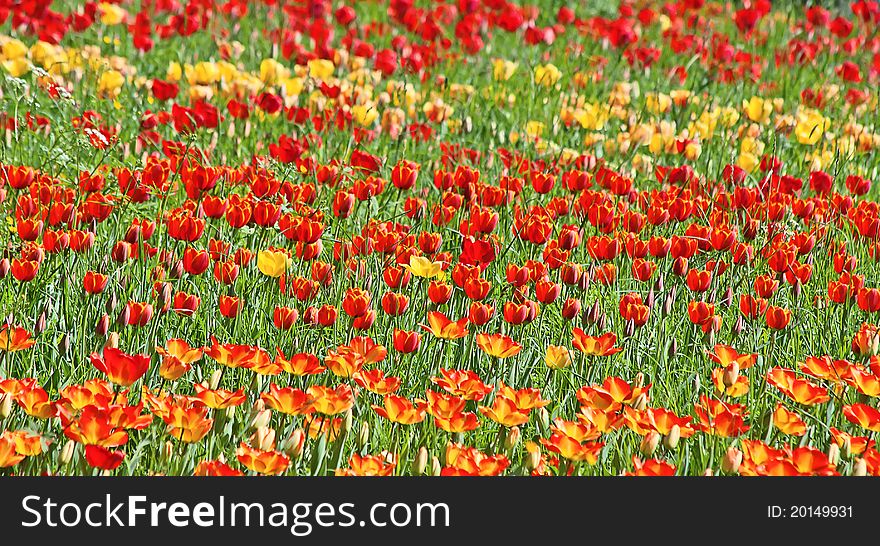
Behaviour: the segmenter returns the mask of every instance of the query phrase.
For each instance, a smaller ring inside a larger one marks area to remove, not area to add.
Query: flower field
[[[877,202],[880,173],[880,3],[863,0],[839,3],[666,1],[578,2],[483,0],[156,0],[101,2],[0,0],[0,283],[0,475],[878,475],[880,418],[880,207]]]

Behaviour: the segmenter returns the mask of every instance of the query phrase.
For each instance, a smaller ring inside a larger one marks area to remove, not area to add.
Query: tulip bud
[[[427,467],[429,456],[427,449],[423,446],[421,446],[412,464],[412,474],[418,476],[423,475]]]
[[[792,288],[792,295],[794,299],[799,299],[802,293],[803,289],[802,283],[801,282],[798,278]]]
[[[635,325],[634,321],[630,319],[626,323],[624,330],[624,334],[626,337],[630,337],[634,335],[635,331]],[[602,329],[605,330],[604,326]]]
[[[849,459],[852,455],[852,451],[851,440],[849,437],[845,437],[843,441],[843,445],[841,449],[841,454],[843,458]]]
[[[734,335],[738,335],[743,331],[744,327],[744,320],[742,315],[738,315],[733,327],[733,331]]]
[[[8,393],[3,393],[0,397],[0,419],[4,419],[10,415],[12,410],[12,401],[13,403],[12,395]]]
[[[96,335],[101,336],[105,336],[109,329],[110,320],[108,315],[104,314],[99,319],[95,327],[95,331]]]
[[[117,309],[118,301],[115,293],[111,293],[105,305],[105,309],[108,314],[112,314]]]
[[[666,296],[663,303],[662,307],[661,312],[665,317],[670,314],[673,306],[675,297],[674,295],[674,291],[671,290]]]
[[[46,328],[47,324],[46,325],[47,320],[45,311],[42,311],[35,322],[34,329],[34,334],[38,334],[43,332]]]
[[[306,436],[305,432],[301,428],[297,428],[293,432],[287,442],[285,453],[293,460],[297,460],[301,458],[304,452]]]
[[[828,459],[830,464],[836,466],[840,461],[840,456],[841,452],[840,448],[837,443],[832,443],[829,447],[827,454]]]
[[[0,279],[5,278],[8,274],[11,268],[11,264],[9,258],[3,258],[0,262]]]
[[[515,426],[508,430],[505,440],[504,446],[507,451],[509,451],[515,448],[519,441],[521,433],[519,427]]]
[[[649,431],[642,439],[639,449],[641,454],[646,457],[651,457],[658,447],[661,440],[660,434],[655,431]]]
[[[663,275],[658,275],[657,279],[656,279],[654,284],[653,287],[657,292],[659,292],[663,291],[664,285]]]
[[[256,429],[249,439],[249,444],[255,448],[264,451],[269,451],[274,450],[276,434],[274,429],[266,426],[261,426]]]
[[[867,476],[867,466],[866,461],[862,458],[856,458],[854,462],[851,474],[853,476]]]
[[[104,344],[104,348],[118,348],[119,344],[119,334],[116,332],[110,332],[108,335],[106,340]]]
[[[654,308],[655,298],[655,293],[652,287],[649,291],[645,300],[645,305],[650,308]]]
[[[586,319],[589,324],[595,324],[599,320],[601,313],[601,308],[598,300],[596,300],[590,309],[587,315]]]
[[[708,468],[704,471],[703,476],[707,477],[711,477],[714,476],[714,471],[711,469],[713,468]]]
[[[540,467],[542,457],[540,449],[536,447],[528,449],[525,459],[525,466],[530,472],[535,470]]]
[[[647,406],[647,394],[642,391],[635,399],[632,404],[633,409],[637,411],[643,411]]]
[[[743,458],[743,452],[734,447],[730,447],[726,452],[721,462],[721,467],[722,471],[728,474],[738,474]]]
[[[369,441],[370,435],[370,430],[368,422],[365,421],[360,424],[358,432],[357,441],[357,446],[358,450],[364,449],[367,445]]]
[[[681,436],[681,430],[679,425],[675,424],[671,428],[669,432],[663,439],[664,445],[667,449],[671,450],[675,450],[680,440]]]
[[[598,326],[600,331],[604,331],[608,329],[608,323],[607,325],[608,320],[607,315],[603,313],[598,320]]]
[[[251,423],[258,417],[261,412],[265,410],[265,402],[259,397],[253,404],[250,410],[249,414],[248,419]]]
[[[182,277],[184,272],[184,265],[182,260],[177,260],[170,269],[169,274],[170,278],[178,279]]]
[[[678,351],[678,345],[677,341],[674,337],[669,345],[668,352],[668,354],[669,358],[673,358],[677,355]]]
[[[442,469],[439,459],[435,456],[436,457],[432,457],[431,464],[431,476],[440,476]]]
[[[642,372],[638,372],[635,376],[631,386],[634,390],[640,388],[644,386],[645,377]]]
[[[126,304],[121,310],[117,316],[116,324],[121,327],[123,327],[127,325],[129,321],[130,315],[130,309]]]
[[[271,410],[265,409],[264,410],[257,412],[252,418],[249,423],[249,428],[256,429],[262,428],[268,426],[271,420]]]
[[[340,436],[343,437],[349,432],[351,431],[353,423],[353,414],[350,408],[345,414],[343,420],[340,432]]]
[[[731,387],[736,384],[739,376],[740,368],[738,363],[735,361],[729,364],[724,370],[722,376],[722,380],[723,384],[727,387]]]
[[[69,354],[70,348],[70,337],[68,333],[64,333],[59,341],[58,348],[60,354],[65,356]]]
[[[221,379],[223,374],[221,369],[216,369],[211,375],[208,382],[208,387],[212,390],[218,389]]]
[[[168,461],[173,457],[174,453],[174,445],[170,441],[166,441],[162,447],[162,451],[160,454],[160,456],[163,460]]]
[[[725,292],[723,297],[720,303],[722,307],[730,307],[733,303],[734,295],[732,287],[728,287]]]
[[[712,304],[710,303],[715,303],[717,299],[717,290],[718,289],[714,288],[708,293],[707,297],[706,302]]]
[[[71,462],[75,450],[76,444],[73,440],[68,440],[63,446],[60,454],[59,459],[60,464],[65,466]]]
[[[546,436],[550,429],[550,418],[549,411],[544,407],[538,408],[538,422],[541,428],[542,434]]]

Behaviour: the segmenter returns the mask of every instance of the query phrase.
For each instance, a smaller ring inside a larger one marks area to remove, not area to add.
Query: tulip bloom
[[[258,268],[264,275],[275,278],[280,277],[286,270],[290,260],[287,254],[279,250],[274,250],[273,249],[260,251],[257,256],[257,264]]]
[[[16,326],[7,326],[0,329],[0,352],[14,352],[28,349],[32,347],[36,344],[36,340],[32,339],[30,333],[23,328]]]
[[[598,337],[586,335],[582,329],[574,327],[572,331],[574,336],[573,343],[574,347],[587,355],[594,356],[610,356],[622,351],[622,348],[613,346],[617,343],[617,337],[615,333],[609,332]]]
[[[410,257],[409,264],[401,266],[415,276],[429,279],[436,277],[442,280],[445,278],[445,273],[442,269],[442,263],[433,261],[427,258],[414,255]]]
[[[572,363],[570,351],[566,347],[553,345],[549,345],[546,350],[545,359],[545,364],[552,369],[560,369],[568,367]]]
[[[520,344],[514,341],[509,337],[499,333],[493,334],[489,334],[481,333],[476,336],[476,341],[479,348],[488,355],[501,359],[516,355],[523,348]]]
[[[150,357],[142,354],[129,355],[117,348],[107,347],[100,356],[96,353],[89,355],[92,365],[107,376],[108,380],[123,387],[128,387],[145,375],[150,363]]]
[[[468,321],[467,316],[457,321],[452,321],[442,313],[436,311],[428,312],[428,318],[429,326],[421,325],[423,329],[430,332],[436,337],[449,340],[462,338],[468,334],[466,327]]]

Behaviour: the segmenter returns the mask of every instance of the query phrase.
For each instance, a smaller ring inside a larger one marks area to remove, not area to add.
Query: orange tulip
[[[610,332],[597,337],[586,335],[582,329],[574,327],[572,331],[574,336],[573,342],[573,346],[585,354],[593,356],[610,356],[624,350],[619,347],[614,347],[617,341],[616,333]]]
[[[599,454],[604,446],[604,442],[586,442],[582,443],[560,432],[554,432],[549,439],[541,438],[540,443],[551,451],[572,462],[586,462],[591,465],[595,465],[598,460]]]
[[[349,460],[349,468],[344,469],[342,468],[336,469],[335,475],[340,476],[392,476],[396,467],[397,458],[384,451],[383,454],[362,456],[356,453],[351,456]]]
[[[509,337],[500,333],[492,334],[481,333],[476,336],[476,341],[479,348],[488,355],[501,359],[516,355],[523,348],[520,344],[514,341]]]
[[[461,433],[470,431],[475,429],[480,425],[476,415],[472,412],[460,412],[447,417],[434,416],[434,422],[437,427],[449,433]]]
[[[326,368],[322,366],[317,356],[307,353],[297,353],[288,358],[284,354],[280,349],[276,349],[277,353],[275,360],[276,364],[285,372],[296,376],[315,375],[322,373]]]
[[[306,393],[314,399],[313,407],[315,412],[324,415],[334,415],[345,412],[353,406],[355,396],[350,387],[346,385],[340,385],[334,389],[326,386],[310,386]]]
[[[512,400],[500,396],[496,396],[492,407],[479,406],[479,412],[502,426],[508,427],[518,426],[526,423],[529,419],[529,411],[520,409]]]
[[[204,350],[204,354],[224,366],[232,368],[247,367],[249,362],[257,348],[251,346],[234,344],[219,344],[216,339],[211,336],[212,345]]]
[[[90,354],[90,359],[93,366],[106,375],[109,381],[124,387],[130,386],[145,374],[150,364],[150,357],[142,354],[129,355],[115,347],[105,347],[102,357],[95,353]]]
[[[509,461],[505,455],[487,455],[472,447],[467,447],[451,442],[447,447],[445,460],[447,465],[441,471],[441,476],[467,475],[474,476],[493,476],[501,474],[509,467]]]
[[[843,406],[843,413],[845,418],[852,423],[873,432],[880,432],[880,411],[865,404],[858,403],[850,405]]]
[[[311,412],[314,401],[308,394],[301,390],[292,387],[280,388],[274,384],[270,384],[269,393],[263,393],[260,398],[265,402],[267,407],[288,415],[304,415]]]
[[[468,330],[466,328],[468,321],[467,317],[454,321],[451,320],[442,313],[436,311],[428,312],[428,318],[429,326],[421,325],[423,329],[430,332],[436,337],[449,340],[462,338],[468,334]]]
[[[785,434],[796,436],[803,436],[806,432],[806,423],[800,418],[796,412],[789,411],[780,403],[778,403],[773,414],[773,425]]]
[[[283,454],[273,450],[269,451],[264,451],[254,448],[243,442],[242,442],[236,452],[236,456],[240,463],[252,471],[260,474],[269,475],[276,475],[284,473],[287,469],[289,465],[289,458]]]
[[[193,385],[196,392],[196,398],[212,409],[225,409],[243,404],[247,399],[247,395],[242,388],[235,391],[220,389],[211,389],[201,383],[197,383]]]
[[[64,430],[64,434],[69,438],[85,445],[97,445],[105,447],[118,447],[128,442],[128,434],[123,430],[118,429],[111,422],[109,413],[94,406],[87,406],[78,418],[70,422]]]
[[[214,420],[207,417],[208,407],[201,402],[197,400],[169,406],[166,413],[161,416],[168,427],[168,433],[180,441],[187,443],[196,443],[202,440],[213,427]]]
[[[754,365],[757,359],[757,354],[753,353],[740,353],[728,345],[720,344],[716,344],[714,348],[714,352],[708,354],[710,359],[718,364],[723,368],[727,368],[731,363],[736,362],[740,370],[747,369]]]
[[[378,368],[371,370],[360,370],[352,375],[352,377],[358,385],[374,393],[382,396],[393,393],[399,389],[401,385],[401,381],[399,377],[391,376],[386,376],[384,372]]]
[[[456,415],[463,412],[467,402],[465,399],[458,396],[441,394],[431,390],[426,390],[427,404],[427,412],[433,416],[443,419],[449,419]]]
[[[432,377],[431,381],[453,395],[462,397],[467,400],[474,400],[479,401],[492,390],[492,387],[485,384],[475,372],[468,370],[448,370],[441,368],[440,373],[441,377]]]
[[[0,437],[0,468],[8,468],[16,465],[25,459],[25,455],[18,452],[16,448],[16,443],[10,432],[6,430]]]
[[[419,423],[424,420],[427,406],[426,402],[422,400],[417,400],[413,403],[406,398],[391,394],[383,396],[383,406],[372,405],[372,409],[380,416],[394,423],[398,423],[408,425]]]
[[[35,345],[36,340],[32,339],[30,333],[22,327],[5,325],[0,330],[0,351],[7,352],[14,352],[28,349]]]

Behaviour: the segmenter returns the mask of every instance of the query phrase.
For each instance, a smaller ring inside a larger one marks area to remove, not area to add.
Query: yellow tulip
[[[115,98],[120,92],[122,86],[125,82],[125,77],[121,72],[114,70],[109,70],[102,73],[98,82],[98,91],[101,95]]]
[[[264,59],[260,65],[260,80],[267,85],[275,85],[279,79],[285,77],[289,74],[289,70],[287,69],[277,61],[271,58],[269,59]]]
[[[325,81],[332,77],[335,67],[332,61],[325,59],[313,59],[308,62],[308,72],[310,77],[320,80]]]
[[[14,60],[26,56],[28,49],[22,42],[16,39],[11,39],[2,44],[2,48],[0,48],[0,60]]]
[[[304,86],[304,82],[302,78],[296,77],[286,78],[282,79],[281,84],[283,88],[284,94],[287,97],[293,97],[297,96],[301,93]]]
[[[6,71],[13,77],[17,78],[23,76],[31,70],[31,64],[25,57],[21,57],[10,60],[0,62]]]
[[[760,97],[754,96],[748,102],[744,102],[744,107],[746,115],[751,121],[762,124],[768,123],[770,119],[770,115],[773,109],[773,105],[772,101],[761,99]]]
[[[411,256],[409,265],[404,265],[403,267],[410,271],[414,275],[418,277],[429,278],[438,277],[442,279],[446,276],[443,271],[441,262],[434,262],[427,258],[413,255]]]
[[[107,26],[111,26],[121,24],[127,18],[128,14],[125,10],[118,5],[104,2],[103,2],[98,5],[98,11],[100,15],[100,19],[101,23]]]
[[[196,65],[192,67],[187,66],[187,77],[191,85],[210,85],[216,83],[220,78],[220,71],[218,66],[212,62],[203,62],[205,61],[196,63]]]
[[[545,124],[534,120],[526,123],[526,134],[531,138],[536,138],[541,136],[545,128]]]
[[[361,126],[368,127],[372,125],[378,117],[378,113],[376,107],[373,105],[354,105],[351,109],[353,120]]]
[[[556,84],[562,76],[561,71],[554,65],[550,63],[546,63],[548,64],[536,66],[534,71],[535,79],[535,83],[546,87],[550,87]]]
[[[563,346],[549,345],[547,348],[545,358],[545,362],[548,367],[552,369],[560,369],[568,367],[571,363],[571,356],[569,350]]]
[[[815,111],[811,111],[801,116],[795,128],[795,135],[799,143],[812,146],[820,141],[830,126],[830,121],[819,113]]]
[[[283,251],[269,250],[263,250],[258,253],[257,260],[258,269],[265,275],[276,278],[281,276],[285,272],[289,262],[289,257]]]
[[[173,82],[177,82],[181,79],[183,71],[181,65],[177,62],[171,62],[168,67],[166,74],[166,80]]]
[[[493,77],[495,81],[506,81],[510,79],[518,67],[518,63],[516,63],[502,59],[493,59]]]

